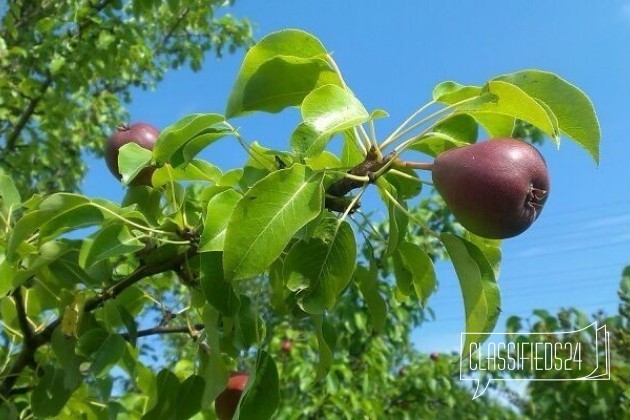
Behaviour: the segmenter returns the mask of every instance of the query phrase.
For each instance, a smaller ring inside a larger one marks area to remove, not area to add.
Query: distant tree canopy
[[[127,112],[124,105],[130,102],[132,88],[151,89],[162,79],[166,71],[188,63],[194,71],[201,68],[205,53],[212,51],[218,56],[250,44],[252,35],[249,22],[224,13],[226,2],[222,0],[194,1],[116,0],[71,0],[50,1],[17,0],[0,4],[0,165],[15,181],[19,189],[26,193],[76,190],[87,169],[81,152],[101,153],[104,134],[126,120]]]

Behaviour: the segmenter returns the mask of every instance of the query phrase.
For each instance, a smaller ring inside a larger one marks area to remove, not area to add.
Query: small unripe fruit
[[[547,166],[541,154],[532,146],[524,141],[508,138],[499,138],[449,150],[439,155],[434,161],[432,176],[435,187],[442,196],[458,221],[471,232],[485,238],[500,239],[516,236],[529,228],[539,215],[549,194],[550,186]]]
[[[118,127],[114,133],[108,138],[105,147],[105,158],[108,168],[115,177],[120,180],[122,177],[119,171],[118,161],[119,149],[126,144],[132,142],[148,150],[152,150],[160,134],[159,130],[153,126],[147,123],[140,122],[129,125],[124,124]],[[156,167],[147,167],[142,170],[128,185],[152,185],[151,180],[152,175]]]
[[[220,420],[227,420],[232,419],[238,405],[241,396],[250,376],[245,373],[236,372],[231,374],[231,375],[225,390],[220,393],[215,401],[215,408],[217,416]]]
[[[292,349],[293,345],[291,341],[289,340],[283,340],[283,341],[281,344],[281,351],[285,353],[290,353]]]

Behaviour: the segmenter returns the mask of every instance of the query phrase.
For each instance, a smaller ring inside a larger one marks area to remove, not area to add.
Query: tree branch
[[[178,27],[188,14],[191,11],[187,8],[184,9],[176,21],[156,47],[154,55],[159,55],[162,49],[166,47],[166,45],[175,32]]]
[[[136,337],[137,338],[155,335],[162,335],[171,334],[186,333],[193,336],[195,332],[201,331],[205,328],[205,324],[196,324],[192,326],[165,326],[161,325],[151,328],[143,330],[137,332]],[[126,340],[130,341],[132,337],[129,333],[124,333],[120,335]]]
[[[30,100],[27,106],[21,114],[15,126],[11,132],[7,137],[4,149],[5,153],[13,151],[15,149],[16,143],[20,135],[28,123],[34,113],[37,106],[41,101],[49,88],[53,82],[53,78],[48,68],[45,72],[46,76],[36,96]],[[94,23],[92,16],[88,16],[81,22],[77,24],[77,29],[76,34],[71,34],[70,37],[78,36],[85,28]],[[104,0],[93,6],[94,14],[100,13],[112,0]]]
[[[154,275],[174,270],[178,268],[188,257],[196,252],[196,248],[190,248],[185,252],[174,258],[153,266],[142,266],[132,273],[106,290],[98,296],[87,301],[84,307],[84,312],[90,312],[96,309],[108,300],[113,299],[129,287],[143,279]],[[5,397],[9,396],[21,372],[28,366],[34,364],[34,355],[39,347],[50,342],[52,335],[55,330],[61,323],[61,315],[39,333],[33,335],[30,341],[30,345],[25,339],[24,343],[14,362],[0,376],[3,380],[0,384],[0,396]]]
[[[38,95],[34,98],[31,99],[29,103],[20,116],[15,126],[7,138],[4,150],[4,153],[10,152],[14,150],[16,145],[17,140],[28,122],[32,116],[37,106],[43,98],[46,92],[52,83],[52,75],[48,73],[40,88]]]
[[[24,298],[22,294],[21,286],[14,290],[13,297],[15,301],[17,318],[20,329],[23,335],[24,342],[26,346],[30,346],[34,343],[33,339],[34,333],[32,328],[29,323],[25,307]]]
[[[364,186],[366,182],[348,178],[343,178],[332,183],[326,190],[326,194],[325,207],[330,210],[340,212],[344,212],[351,201],[343,197],[354,189]],[[352,168],[346,173],[357,176],[366,176],[370,179],[370,183],[376,182],[377,178],[375,174],[381,169],[386,166],[393,156],[393,154],[382,157],[375,147],[373,146],[368,152],[364,160]],[[359,203],[350,211],[353,212],[360,207]]]

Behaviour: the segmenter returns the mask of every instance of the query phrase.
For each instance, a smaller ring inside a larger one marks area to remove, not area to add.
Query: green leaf
[[[388,208],[389,234],[387,246],[385,254],[387,256],[393,255],[399,245],[405,238],[409,221],[409,217],[397,206],[390,200],[382,190],[387,190],[396,199],[403,208],[407,208],[406,202],[402,200],[398,197],[398,193],[395,189],[386,179],[381,177],[377,181],[377,185],[381,198]]]
[[[214,196],[208,202],[204,227],[200,240],[199,248],[199,252],[222,251],[224,246],[225,235],[229,219],[237,202],[241,199],[242,195],[231,188]]]
[[[12,287],[14,288],[19,286],[43,268],[48,266],[52,263],[60,258],[70,250],[67,243],[59,241],[51,241],[43,244],[39,249],[37,255],[32,255],[22,261],[23,268],[14,271],[12,278]]]
[[[94,206],[93,202],[82,195],[63,193],[58,193],[50,196],[43,200],[39,207],[40,210],[47,213],[49,217],[47,221],[39,227],[40,241],[41,242],[74,230],[98,224],[103,221],[104,217],[102,210]]]
[[[273,113],[278,112],[289,106],[300,105],[308,93],[321,86],[331,84],[340,84],[339,78],[326,60],[318,58],[304,58],[288,56],[277,56],[263,63],[249,81],[243,93],[243,111],[264,111]]]
[[[341,158],[341,168],[349,169],[360,163],[364,160],[364,156],[361,151],[356,144],[355,137],[354,133],[349,129],[348,131],[344,132],[344,140]]]
[[[399,244],[398,250],[402,263],[411,275],[412,282],[417,296],[424,305],[428,299],[435,289],[436,285],[436,280],[435,271],[432,260],[426,252],[419,246],[410,242],[405,241]]]
[[[239,340],[240,348],[247,349],[259,343],[264,339],[265,329],[264,321],[260,317],[259,310],[246,295],[240,295],[240,304],[236,326],[236,333]]]
[[[387,306],[385,300],[378,290],[378,274],[375,264],[371,264],[369,270],[362,265],[358,265],[355,270],[355,276],[359,285],[360,290],[367,305],[371,318],[374,332],[379,333],[384,332],[387,313]]]
[[[243,169],[243,173],[238,183],[242,190],[246,191],[257,182],[275,170],[291,166],[294,162],[294,157],[289,153],[281,151],[269,149],[262,146],[257,142],[252,142],[250,149],[250,155]]]
[[[58,327],[53,333],[51,340],[51,347],[64,372],[64,377],[63,386],[68,389],[74,389],[81,384],[82,377],[80,371],[80,364],[81,360],[75,355],[76,338],[65,336]]]
[[[170,419],[175,418],[175,413],[181,402],[179,399],[181,385],[176,375],[168,369],[162,369],[157,376],[157,392],[156,405],[141,418],[145,420],[160,419]]]
[[[305,161],[310,168],[314,170],[321,170],[326,169],[337,168],[341,167],[341,163],[339,159],[335,154],[328,151],[323,151],[323,152],[311,158],[306,158]]]
[[[502,240],[490,239],[478,236],[468,231],[464,232],[464,239],[465,239],[476,245],[486,258],[493,270],[495,278],[499,277],[501,259],[502,257],[502,253],[500,248]]]
[[[64,384],[65,373],[63,369],[48,365],[43,367],[40,366],[40,376],[31,397],[31,408],[34,415],[39,418],[45,418],[55,416],[63,409],[73,392],[74,388],[67,388]]]
[[[4,297],[13,287],[14,269],[4,254],[5,253],[0,253],[0,297]]]
[[[342,85],[339,78],[324,60],[327,56],[327,51],[317,38],[301,30],[287,29],[266,36],[247,52],[228,102],[226,114],[229,119],[249,111],[257,110],[250,101],[256,100],[255,95],[266,91],[266,100],[278,110],[291,105],[298,105],[308,93],[319,85],[330,83]],[[287,88],[283,87],[284,81],[289,76],[292,80],[294,95],[287,97],[278,96],[274,99],[274,91],[286,93]],[[295,93],[296,87],[301,91],[301,97]],[[304,82],[299,81],[300,75],[304,76]]]
[[[399,252],[395,252],[392,256],[392,260],[395,279],[397,296],[410,297],[414,292],[414,284],[412,274],[408,268],[405,265]],[[404,300],[403,298],[398,300]]]
[[[105,227],[94,234],[87,240],[84,239],[80,254],[80,265],[84,268],[88,268],[105,259],[122,255],[130,254],[144,248],[144,243],[139,240],[136,236],[132,235],[127,227],[121,224],[117,223]]]
[[[203,313],[203,320],[207,337],[208,349],[200,348],[199,356],[200,364],[199,370],[202,374],[205,381],[205,385],[201,402],[203,410],[209,409],[218,395],[226,388],[229,376],[227,368],[222,360],[220,348],[219,325],[219,312],[207,305]]]
[[[590,155],[599,163],[600,126],[591,101],[581,90],[553,73],[537,70],[524,70],[517,72],[500,76],[495,79],[507,82],[517,86],[529,95],[539,100],[548,106],[556,117],[559,129],[587,150]]]
[[[88,357],[90,357],[96,352],[97,352],[104,342],[109,336],[108,332],[101,328],[93,328],[86,331],[80,336],[76,347],[77,351],[77,354]]]
[[[97,377],[102,377],[108,374],[110,369],[121,359],[125,351],[126,343],[122,336],[115,334],[111,334],[105,339],[100,347],[96,352],[92,363],[90,367],[91,372]]]
[[[303,122],[292,136],[291,143],[293,150],[301,156],[312,157],[323,151],[332,135],[354,127],[369,120],[370,116],[365,108],[353,94],[347,90],[335,85],[324,85],[312,91],[304,98],[301,108]]]
[[[284,262],[284,276],[287,288],[298,293],[298,305],[306,312],[312,314],[321,314],[335,305],[337,298],[346,287],[351,279],[354,270],[356,257],[356,244],[353,231],[347,222],[338,223],[338,219],[333,217],[325,219],[323,223],[329,223],[333,232],[328,238],[313,238],[306,242],[302,241],[297,243],[290,251]]]
[[[175,419],[180,420],[185,420],[190,418],[196,414],[201,410],[201,403],[205,382],[201,376],[196,375],[192,375],[182,382],[177,391],[177,395],[175,407]],[[172,394],[174,390],[167,390]]]
[[[119,150],[118,159],[119,171],[122,176],[122,182],[125,184],[129,184],[140,172],[143,169],[149,165],[152,159],[152,153],[151,151],[140,146],[133,142],[131,142],[122,146]]]
[[[492,268],[479,248],[471,242],[464,239],[448,233],[443,233],[440,237],[452,261],[459,280],[464,302],[466,317],[466,339],[463,350],[463,356],[467,356],[472,342],[483,342],[488,336],[474,333],[489,333],[493,331],[499,316],[501,303],[499,289],[496,282]]]
[[[0,209],[6,221],[8,220],[12,210],[19,206],[21,202],[20,194],[10,176],[6,174],[0,169]]]
[[[405,200],[413,198],[419,195],[422,189],[422,183],[416,171],[411,168],[403,167],[398,167],[395,172],[393,171],[389,171],[383,175],[383,176],[397,192],[400,199]],[[408,175],[406,177],[402,174]]]
[[[454,104],[463,100],[478,96],[482,93],[482,88],[477,86],[467,86],[451,81],[447,81],[439,84],[434,88],[432,96],[434,101],[450,104]]]
[[[200,271],[201,278],[200,279],[202,289],[207,301],[225,316],[234,316],[237,312],[240,304],[239,299],[233,290],[232,283],[225,281],[223,275],[222,256],[222,252],[210,252],[201,254]]]
[[[466,114],[456,114],[446,119],[435,126],[430,132],[438,134],[436,135],[428,135],[410,146],[410,149],[419,151],[431,156],[435,157],[447,150],[452,148],[464,146],[476,142],[478,135],[478,125],[474,118]],[[492,117],[497,117],[493,114]]]
[[[330,325],[322,315],[312,317],[315,327],[319,351],[319,362],[317,368],[317,378],[320,379],[326,376],[332,367],[333,355],[331,348],[331,344],[334,343],[333,336],[334,331],[330,331]]]
[[[490,138],[512,137],[516,123],[516,119],[513,117],[508,115],[492,114],[476,114],[474,118],[484,129],[488,134]]]
[[[279,376],[275,363],[266,351],[260,351],[257,358],[254,375],[248,381],[246,389],[241,399],[234,418],[265,420],[271,418],[278,408],[280,401]]]
[[[297,231],[321,212],[323,203],[323,172],[314,172],[305,166],[296,164],[289,168],[275,171],[255,184],[237,203],[229,220],[225,238],[223,259],[225,275],[228,280],[250,277],[263,272],[280,254]]]
[[[203,132],[185,144],[182,151],[183,157],[183,164],[188,164],[204,149],[225,136],[235,132],[231,129],[218,128],[216,131]]]
[[[29,239],[29,236],[33,234],[39,227],[48,222],[54,213],[52,211],[36,210],[27,213],[16,222],[9,236],[6,254],[9,261],[14,262],[17,258],[16,252],[19,246],[20,246]]]
[[[165,164],[161,167],[156,169],[152,176],[152,183],[154,187],[159,187],[174,181],[203,181],[215,183],[219,182],[222,176],[221,170],[217,167],[203,160],[193,160],[184,166],[174,167],[169,164]]]
[[[491,95],[491,100],[484,100],[468,102],[456,107],[457,111],[468,113],[474,116],[480,114],[497,114],[510,116],[527,122],[539,128],[554,140],[558,140],[558,131],[557,120],[553,114],[549,114],[547,108],[534,98],[515,85],[501,81],[489,81],[484,88],[484,93]]]
[[[162,131],[154,146],[152,158],[160,165],[169,162],[172,156],[180,149],[192,141],[195,137],[209,133],[218,134],[223,133],[226,127],[212,127],[226,120],[221,114],[204,114],[198,113],[189,115]],[[200,150],[198,145],[192,147],[188,152],[188,161]],[[215,138],[212,136],[200,142],[210,141],[211,142],[220,137]]]

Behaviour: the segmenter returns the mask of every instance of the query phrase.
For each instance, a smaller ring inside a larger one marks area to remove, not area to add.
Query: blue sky
[[[630,95],[630,1],[582,2],[561,0],[552,2],[442,1],[322,1],[313,2],[272,0],[261,2],[239,0],[230,13],[248,17],[254,24],[257,39],[272,31],[292,27],[306,30],[319,37],[338,62],[347,83],[368,109],[383,108],[391,115],[376,126],[381,139],[417,108],[429,100],[434,85],[447,79],[469,84],[480,84],[497,75],[531,67],[554,72],[582,88],[593,100],[602,128],[601,163],[598,168],[585,152],[566,138],[558,151],[549,141],[542,149],[551,173],[551,195],[539,220],[525,233],[504,243],[502,272],[499,278],[504,316],[499,320],[497,331],[503,331],[506,316],[514,314],[526,316],[536,307],[555,311],[562,306],[575,306],[589,313],[601,308],[612,314],[616,309],[616,291],[624,265],[630,264],[630,157],[628,102]],[[219,61],[209,55],[202,71],[196,74],[185,68],[169,73],[153,92],[135,92],[130,107],[131,121],[148,121],[162,129],[191,112],[223,112],[244,53],[240,52]],[[428,351],[457,349],[464,324],[463,307],[458,282],[449,263],[439,263],[437,269],[440,288],[430,301],[438,319],[425,325],[414,335],[419,348]],[[257,114],[234,120],[245,137],[273,148],[288,149],[288,138],[300,117],[294,109],[278,114]],[[103,161],[89,158],[90,170],[82,188],[86,194],[120,201],[124,189],[109,175]],[[202,156],[225,169],[242,165],[247,157],[235,141],[223,140]],[[364,206],[378,211],[378,202],[368,199]]]

